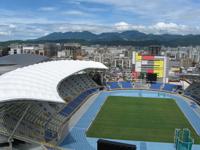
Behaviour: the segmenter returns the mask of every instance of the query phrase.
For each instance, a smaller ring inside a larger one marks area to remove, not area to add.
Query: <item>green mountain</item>
[[[69,42],[77,42],[83,44],[92,45],[90,44],[111,45],[123,45],[144,46],[155,45],[173,46],[171,47],[180,46],[195,46],[200,45],[200,35],[182,35],[164,34],[160,35],[152,34],[146,34],[138,31],[132,30],[133,31],[115,32],[108,32],[99,34],[95,34],[88,31],[78,32],[64,32],[66,33],[56,32],[52,33],[46,36],[44,36],[34,40],[19,41],[19,43],[36,43],[57,42],[64,43]],[[0,45],[7,45],[11,43],[18,43],[15,41],[8,41],[6,42],[1,42]]]
[[[147,34],[137,31],[132,30],[134,31],[125,31],[120,33],[118,32],[110,32],[98,34],[95,34],[87,31],[79,32],[73,32],[57,33],[52,33],[46,36],[45,36],[35,40],[38,41],[60,41],[64,40],[69,41],[81,41],[85,43],[94,44],[114,45],[118,44],[119,45],[136,45],[140,46],[141,45],[156,44],[170,46],[181,46],[200,45],[200,35],[181,35],[165,34],[159,35],[151,34]]]

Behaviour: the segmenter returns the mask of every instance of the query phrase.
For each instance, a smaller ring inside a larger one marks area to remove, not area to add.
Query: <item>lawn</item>
[[[113,139],[134,140],[143,141],[166,142],[173,142],[174,136],[174,132],[175,128],[188,128],[192,131],[192,136],[195,140],[195,143],[199,143],[200,139],[184,115],[179,108],[174,100],[170,99],[147,98],[135,97],[122,97],[110,96],[106,101],[95,119],[86,134],[90,137],[107,138]]]

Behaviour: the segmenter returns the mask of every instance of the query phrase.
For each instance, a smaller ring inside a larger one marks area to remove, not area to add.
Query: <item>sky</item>
[[[53,32],[82,31],[90,31],[97,34],[104,32],[120,32],[128,30],[137,30],[145,33],[162,34],[179,34],[183,35],[190,34],[200,34],[200,0],[0,0],[0,41],[23,39],[33,39],[47,35]]]

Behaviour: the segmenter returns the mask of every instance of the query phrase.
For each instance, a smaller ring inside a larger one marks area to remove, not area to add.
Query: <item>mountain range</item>
[[[0,42],[0,46],[3,45],[8,45],[12,43],[36,43],[57,42],[61,43],[72,42],[76,42],[87,45],[96,44],[112,46],[113,45],[126,45],[139,46],[160,45],[175,47],[178,46],[195,46],[200,45],[200,35],[191,35],[193,34],[187,35],[163,34],[159,35],[155,34],[148,34],[133,30],[132,31],[116,32],[109,32],[97,34],[88,31],[78,32],[64,32],[66,33],[58,32],[54,32],[45,36],[32,40],[27,40],[21,41],[23,40],[14,41]]]
[[[118,44],[119,45],[138,45],[138,46],[142,45],[155,44],[169,46],[186,46],[193,45],[191,46],[200,45],[200,35],[184,35],[164,34],[160,35],[152,34],[146,34],[138,31],[132,30],[133,31],[115,32],[110,32],[98,34],[94,34],[94,33],[88,31],[78,32],[67,32],[63,33],[59,32],[55,32],[43,37],[36,39],[36,41],[49,41],[47,42],[54,41],[70,41],[74,42],[79,41],[84,43],[93,44],[97,44],[114,45]]]

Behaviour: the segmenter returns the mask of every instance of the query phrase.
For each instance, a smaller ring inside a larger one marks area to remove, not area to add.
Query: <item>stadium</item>
[[[145,85],[130,81],[108,82],[104,82],[104,75],[107,67],[101,63],[90,61],[61,60],[59,61],[52,61],[40,63],[28,66],[3,74],[0,78],[0,108],[1,116],[0,125],[1,145],[7,144],[12,149],[40,149],[93,150],[97,149],[97,144],[99,139],[103,139],[115,142],[124,143],[136,146],[137,150],[173,150],[177,149],[177,144],[183,150],[189,149],[196,150],[200,150],[200,108],[198,103],[200,87],[198,83],[191,84],[188,88],[183,91],[179,85],[158,82]],[[16,144],[15,141],[25,142],[26,147],[21,144]],[[183,128],[183,137],[179,138],[180,134]]]

